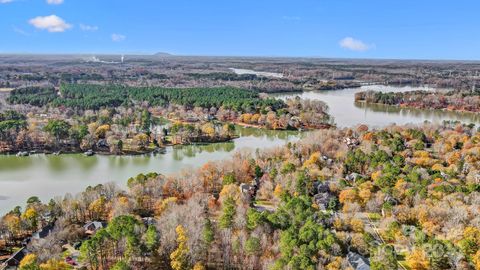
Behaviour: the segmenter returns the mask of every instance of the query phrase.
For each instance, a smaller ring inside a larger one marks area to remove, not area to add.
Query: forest
[[[19,113],[15,111],[7,111],[3,113],[0,113],[0,138],[4,139],[10,137],[8,136],[12,133],[18,132],[23,129],[27,127],[26,117],[20,113]]]
[[[26,253],[20,264],[20,269],[70,269],[74,267],[85,269],[348,269],[368,264],[371,269],[407,269],[416,270],[439,269],[480,269],[480,133],[473,126],[446,123],[442,125],[394,126],[372,130],[363,125],[353,129],[332,129],[313,132],[304,139],[284,146],[252,153],[238,152],[232,159],[207,163],[200,168],[171,175],[152,173],[138,175],[127,180],[127,189],[122,189],[113,183],[89,187],[79,194],[67,195],[44,202],[35,197],[0,218],[1,249],[13,249],[22,245],[22,240],[28,238]],[[33,233],[49,226],[53,228],[47,236],[27,238]]]
[[[170,88],[148,87],[133,87],[118,85],[69,84],[61,84],[58,96],[56,89],[52,88],[32,87],[13,90],[6,101],[13,104],[27,104],[37,106],[44,106],[48,105],[59,106],[64,106],[76,109],[87,110],[97,110],[103,108],[114,108],[120,106],[131,106],[135,103],[142,102],[147,102],[152,106],[167,106],[170,104],[183,105],[189,107],[201,107],[205,108],[216,107],[222,107],[229,109],[246,112],[264,110],[269,107],[275,110],[285,107],[285,104],[281,100],[267,99],[260,99],[257,92],[250,90],[227,87],[207,88]]]

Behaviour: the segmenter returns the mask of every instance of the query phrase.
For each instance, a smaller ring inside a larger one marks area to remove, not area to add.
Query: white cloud
[[[49,32],[63,32],[73,27],[71,25],[67,23],[61,18],[55,15],[51,15],[49,16],[39,16],[30,20],[29,21],[30,24],[37,28],[42,30],[46,30]]]
[[[125,35],[117,34],[116,35],[115,33],[111,35],[111,37],[112,41],[116,42],[120,42],[125,40],[126,38],[126,36]]]
[[[354,51],[357,51],[361,52],[366,51],[374,47],[374,45],[369,45],[364,43],[363,41],[355,39],[351,37],[346,37],[341,40],[340,40],[339,44],[342,48]]]
[[[47,0],[47,3],[51,5],[58,5],[63,3],[65,1],[63,0]]]
[[[91,32],[96,31],[100,28],[97,26],[88,25],[84,24],[80,24],[79,26],[82,31],[89,31]]]
[[[0,0],[0,4],[4,4],[9,3],[14,1],[12,0]]]

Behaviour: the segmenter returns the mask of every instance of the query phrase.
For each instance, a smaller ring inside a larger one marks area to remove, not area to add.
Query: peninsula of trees
[[[453,111],[480,113],[480,93],[478,90],[474,91],[459,91],[438,92],[424,91],[394,92],[385,93],[381,92],[373,91],[360,92],[355,94],[355,101],[363,101],[369,103],[374,103],[424,109],[439,109]]]
[[[311,129],[330,128],[332,120],[327,113],[328,108],[324,102],[296,99],[284,101],[263,96],[256,91],[229,87],[205,88],[181,88],[133,87],[122,85],[62,84],[59,89],[52,87],[26,87],[12,90],[5,101],[13,108],[5,113],[10,115],[0,122],[0,152],[36,151],[45,152],[74,152],[92,150],[98,152],[116,154],[149,152],[169,144],[185,144],[199,142],[203,143],[226,141],[235,138],[235,124],[271,129]]]

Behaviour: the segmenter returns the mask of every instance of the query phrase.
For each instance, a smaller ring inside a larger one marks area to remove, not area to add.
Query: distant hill
[[[166,52],[157,52],[159,53],[155,53],[154,56],[172,56],[174,55]]]

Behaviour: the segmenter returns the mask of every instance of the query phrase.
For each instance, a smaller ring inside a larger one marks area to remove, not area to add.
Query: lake
[[[221,160],[229,158],[237,151],[246,148],[250,151],[282,145],[289,141],[295,141],[302,137],[305,133],[286,131],[271,131],[259,129],[238,127],[239,138],[232,142],[212,144],[168,147],[166,153],[154,155],[128,156],[100,156],[86,157],[80,154],[54,155],[35,155],[28,157],[0,156],[0,214],[4,213],[17,205],[23,206],[27,198],[34,195],[45,201],[55,196],[61,196],[68,192],[75,194],[83,190],[88,186],[114,181],[122,187],[126,185],[127,179],[140,173],[155,172],[167,174],[177,172],[183,169],[196,168],[209,161]],[[354,94],[359,91],[376,90],[387,92],[392,91],[435,90],[429,87],[362,86],[364,87],[330,91],[310,91],[302,93],[280,94],[273,96],[284,99],[299,96],[306,98],[324,100],[330,106],[330,113],[339,127],[353,126],[361,124],[367,124],[374,127],[379,127],[394,123],[399,124],[431,122],[440,122],[444,120],[457,120],[469,123],[480,123],[480,116],[476,114],[451,112],[436,110],[428,110],[410,109],[381,105],[354,102]]]
[[[253,128],[236,127],[240,137],[231,142],[197,145],[167,147],[165,154],[130,156],[105,156],[99,155],[87,157],[82,154],[45,155],[44,154],[32,155],[28,157],[18,157],[14,155],[0,155],[0,215],[18,205],[23,206],[30,196],[39,196],[42,201],[46,201],[55,196],[61,196],[68,192],[75,194],[83,190],[88,186],[115,181],[120,187],[125,187],[127,179],[140,173],[155,172],[166,174],[177,172],[186,169],[196,168],[209,161],[221,160],[229,158],[238,150],[253,151],[259,148],[268,148],[283,145],[288,142],[298,140],[304,133],[293,131],[272,131]]]
[[[329,105],[329,111],[338,127],[349,127],[361,124],[366,124],[372,127],[382,127],[394,123],[399,125],[412,123],[419,124],[428,121],[435,123],[440,123],[444,120],[459,121],[469,123],[480,124],[480,115],[472,113],[465,113],[437,110],[427,110],[408,108],[403,108],[379,104],[368,104],[361,102],[354,102],[354,97],[355,93],[363,91],[374,90],[384,92],[403,92],[417,90],[436,91],[434,90],[444,91],[447,89],[437,89],[426,86],[415,87],[407,86],[401,87],[393,86],[374,85],[370,86],[363,86],[359,88],[349,88],[341,90],[315,91],[308,91],[301,93],[274,94],[272,96],[283,99],[290,98],[297,96],[307,99],[323,100]]]

